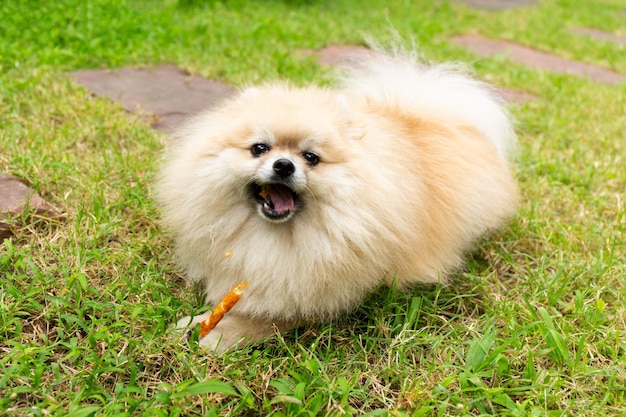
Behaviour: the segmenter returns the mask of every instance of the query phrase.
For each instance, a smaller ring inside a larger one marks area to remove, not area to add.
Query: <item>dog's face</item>
[[[266,221],[276,223],[284,223],[330,198],[340,190],[350,180],[346,170],[352,153],[351,145],[357,132],[351,125],[346,99],[321,90],[293,90],[288,92],[283,88],[268,88],[246,91],[224,110],[227,114],[216,140],[211,141],[210,166],[222,170],[220,182],[230,184],[221,188],[228,189]]]
[[[294,146],[292,150],[282,145],[270,132],[265,132],[266,137],[250,146],[251,157],[259,160],[259,164],[250,184],[248,192],[257,207],[257,211],[264,219],[274,222],[283,222],[289,220],[304,203],[304,197],[307,187],[309,172],[321,163],[320,150],[306,149],[302,150],[300,146]]]

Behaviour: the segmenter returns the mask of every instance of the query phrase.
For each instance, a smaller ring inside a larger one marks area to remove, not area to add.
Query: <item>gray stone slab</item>
[[[608,84],[613,84],[626,83],[626,76],[612,71],[589,64],[571,60],[535,50],[531,48],[510,42],[489,39],[476,35],[466,35],[450,39],[452,42],[460,46],[467,48],[480,55],[488,57],[499,55],[504,55],[515,62],[529,66],[537,69],[561,73],[583,76],[596,81]]]
[[[232,94],[234,89],[222,83],[191,75],[172,65],[161,65],[156,67],[144,68],[124,68],[117,70],[83,70],[70,73],[72,78],[92,92],[99,96],[104,96],[121,103],[124,108],[131,112],[135,112],[145,116],[153,127],[160,130],[169,131],[186,118],[201,111],[211,107]]]
[[[503,88],[498,88],[497,90],[505,100],[511,103],[523,104],[527,102],[533,102],[539,100],[536,96],[520,90]]]
[[[515,8],[532,6],[536,5],[536,0],[455,0],[465,4],[473,8],[493,11],[511,9]]]
[[[373,51],[365,47],[350,45],[330,45],[316,51],[307,50],[302,52],[311,55],[315,55],[319,64],[327,66],[349,66],[354,62],[358,62],[359,57],[372,55]],[[507,101],[522,104],[528,101],[533,101],[538,98],[532,95],[519,90],[506,89],[497,87],[497,90]]]
[[[613,34],[596,29],[588,28],[573,28],[572,32],[579,35],[584,35],[589,36],[596,39],[601,40],[612,42],[617,44],[626,45],[626,37]]]
[[[369,56],[373,54],[372,50],[362,46],[348,45],[330,45],[326,47],[315,51],[305,51],[305,53],[317,56],[317,62],[322,65],[329,66],[350,66],[353,61],[358,60],[359,57],[364,56]]]
[[[19,218],[25,210],[30,209],[40,217],[57,217],[61,214],[57,209],[48,203],[23,180],[14,176],[0,174],[0,244],[3,239],[12,235],[14,228],[20,226],[14,219]]]

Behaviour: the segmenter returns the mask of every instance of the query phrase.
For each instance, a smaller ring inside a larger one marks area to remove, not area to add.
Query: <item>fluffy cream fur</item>
[[[500,101],[488,86],[449,67],[424,65],[407,56],[380,53],[362,60],[338,89],[297,88],[284,84],[270,84],[245,91],[215,110],[199,115],[179,130],[169,148],[156,185],[165,225],[175,236],[178,257],[189,278],[205,286],[207,303],[215,305],[234,285],[248,280],[242,299],[217,327],[200,341],[202,345],[222,352],[245,337],[256,339],[272,334],[274,328],[285,330],[302,322],[327,317],[350,309],[379,284],[396,279],[401,285],[442,282],[461,263],[464,250],[484,232],[496,227],[514,211],[517,192],[506,159],[515,142],[515,134]],[[253,198],[252,185],[277,182],[274,166],[279,159],[293,162],[293,173],[284,181],[296,195],[296,205],[285,219],[271,219],[263,215],[260,203]],[[269,151],[255,157],[250,149],[259,142]],[[206,316],[181,319],[180,328],[200,321]],[[312,164],[303,157],[307,151],[319,156],[319,163]]]

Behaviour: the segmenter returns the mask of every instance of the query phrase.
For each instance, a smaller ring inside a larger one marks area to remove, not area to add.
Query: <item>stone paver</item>
[[[131,112],[135,112],[145,116],[154,128],[165,131],[169,131],[183,120],[191,115],[210,108],[233,93],[234,89],[222,83],[195,76],[190,76],[180,69],[172,65],[161,65],[149,68],[124,68],[117,70],[83,70],[70,73],[71,77],[96,95],[119,101],[124,108]],[[301,51],[304,53],[317,55],[319,64],[330,66],[342,65],[349,66],[352,60],[358,61],[360,56],[373,54],[371,50],[362,46],[346,45],[331,45],[316,51]],[[521,103],[535,98],[530,95],[520,91],[502,89],[503,95],[511,101]]]
[[[572,32],[579,35],[584,35],[592,37],[596,39],[608,41],[618,44],[626,45],[626,36],[620,36],[616,35],[596,29],[588,28],[576,28],[571,30]]]
[[[58,217],[60,213],[57,209],[48,203],[22,180],[14,176],[4,175],[0,174],[0,244],[3,239],[12,235],[12,226],[16,226],[12,219],[20,216],[22,212],[28,208],[33,209],[36,215],[44,217]]]
[[[152,126],[157,129],[166,131],[170,130],[183,120],[191,115],[211,107],[223,99],[231,95],[234,90],[225,84],[196,76],[190,76],[182,70],[172,65],[161,65],[156,67],[146,68],[124,68],[112,71],[108,70],[83,70],[69,73],[76,81],[97,95],[106,97],[120,102],[126,110],[148,116]]]
[[[457,2],[464,3],[471,7],[479,9],[490,10],[503,10],[521,7],[524,7],[536,5],[536,0],[457,0]]]
[[[514,89],[498,88],[498,91],[502,96],[507,101],[512,103],[523,104],[527,102],[533,102],[538,100],[537,97],[529,93],[519,90]]]
[[[313,54],[317,56],[319,64],[329,66],[350,66],[353,60],[358,61],[358,57],[369,56],[374,52],[366,47],[350,45],[330,45],[317,51],[303,51],[308,54]],[[507,101],[522,104],[529,101],[538,100],[535,96],[522,91],[502,88],[497,88],[498,91]]]
[[[564,73],[584,76],[593,80],[608,84],[626,83],[626,76],[612,71],[589,64],[570,60],[546,53],[538,51],[528,47],[505,41],[499,41],[487,39],[477,35],[466,35],[450,39],[453,43],[467,48],[480,55],[490,57],[496,55],[504,54],[510,59],[516,62],[538,69],[560,73]]]
[[[315,55],[318,57],[317,62],[322,65],[329,66],[350,66],[352,60],[358,60],[359,57],[372,55],[374,53],[369,49],[363,46],[347,45],[330,45],[316,51],[305,51],[305,53]]]

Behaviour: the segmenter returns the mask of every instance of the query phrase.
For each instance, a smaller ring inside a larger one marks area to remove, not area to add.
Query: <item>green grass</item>
[[[0,246],[0,415],[363,415],[404,415],[593,416],[626,415],[626,116],[626,87],[596,84],[577,77],[545,73],[519,66],[501,57],[482,59],[446,41],[465,32],[505,39],[626,73],[625,47],[571,34],[569,28],[594,27],[625,36],[626,8],[622,0],[545,0],[537,7],[490,13],[443,1],[328,1],[106,0],[46,2],[7,0],[0,2],[0,171],[27,178],[46,199],[66,213],[63,219],[31,224]],[[484,80],[534,94],[538,100],[513,107],[521,143],[516,168],[523,196],[518,216],[497,234],[484,239],[449,287],[421,287],[407,294],[383,287],[356,311],[330,323],[309,326],[215,358],[198,348],[197,333],[190,342],[178,339],[167,329],[179,317],[199,310],[202,298],[187,287],[173,263],[169,237],[160,231],[149,188],[164,138],[113,102],[93,98],[65,75],[70,70],[172,62],[195,73],[238,86],[283,76],[299,83],[326,82],[329,74],[298,50],[319,48],[332,43],[362,43],[363,33],[384,37],[392,25],[404,37],[416,39],[426,55],[436,60],[466,60]]]

